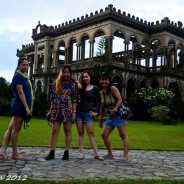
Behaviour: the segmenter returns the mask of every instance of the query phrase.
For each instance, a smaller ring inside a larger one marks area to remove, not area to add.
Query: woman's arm
[[[78,103],[74,102],[72,104],[72,114],[73,124],[75,122],[76,118],[76,108],[77,104]]]
[[[16,85],[16,88],[20,99],[27,113],[27,114],[31,114],[30,108],[28,106],[25,95],[23,89],[22,85]]]
[[[76,83],[77,82],[74,82],[74,78],[72,83],[74,84],[72,84],[70,85],[71,93],[71,100],[73,104],[74,102],[77,103],[80,101],[80,91]]]
[[[82,89],[82,87],[81,83],[77,80],[75,80],[76,83],[79,89]]]
[[[97,86],[94,86],[94,97],[93,97],[96,103],[96,107],[94,108],[94,112],[91,112],[91,115],[96,116],[100,114],[100,110],[101,98],[100,92]]]
[[[47,116],[51,114],[52,110],[52,100],[51,103],[50,108],[47,114],[45,115]]]
[[[113,114],[117,113],[118,110],[122,103],[122,98],[120,93],[119,90],[116,90],[112,92],[112,94],[116,101],[116,103],[113,109],[111,110],[110,111],[110,115],[115,115]]]
[[[72,112],[75,113],[76,113],[76,104],[78,103],[74,102],[72,104]]]
[[[120,93],[117,89],[114,93],[115,94],[113,94],[117,101],[115,106],[113,110],[117,112],[118,108],[121,106],[122,102],[122,98]]]
[[[102,128],[103,128],[103,122],[104,120],[103,119],[105,111],[105,109],[102,105],[100,108],[99,124],[99,127]]]
[[[76,78],[72,77],[72,80],[77,84],[78,88],[78,89],[82,89],[82,85],[81,84]]]
[[[100,113],[101,99],[100,91],[99,90],[97,86],[96,88],[96,98],[97,102],[96,111],[99,115]]]

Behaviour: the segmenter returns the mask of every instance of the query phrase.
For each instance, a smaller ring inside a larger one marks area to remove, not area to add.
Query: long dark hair
[[[100,81],[102,78],[105,78],[109,80],[109,84],[107,88],[107,94],[109,94],[111,89],[112,84],[111,77],[106,73],[102,73],[100,77]]]
[[[90,84],[94,84],[94,77],[92,72],[90,71],[84,71],[81,76],[81,80],[80,81],[82,86],[81,93],[82,95],[85,91],[87,86],[83,80],[83,74],[86,73],[90,76]]]
[[[14,73],[15,75],[16,71],[20,68],[19,67],[24,60],[27,60],[29,62],[28,58],[24,57],[22,57],[18,59],[18,63]]]

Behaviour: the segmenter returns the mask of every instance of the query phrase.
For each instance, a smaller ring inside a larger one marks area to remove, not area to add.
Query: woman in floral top
[[[50,97],[51,103],[50,111],[46,114],[51,116],[52,127],[51,142],[51,148],[50,152],[46,158],[46,160],[54,159],[55,155],[55,150],[57,142],[59,132],[60,132],[61,123],[63,123],[64,130],[65,136],[65,151],[62,160],[68,160],[69,158],[69,150],[72,138],[71,131],[72,123],[75,118],[76,120],[76,102],[79,101],[80,96],[79,93],[78,87],[76,83],[72,77],[72,72],[70,67],[68,66],[64,66],[60,72],[58,78],[57,78],[55,86],[54,86]]]

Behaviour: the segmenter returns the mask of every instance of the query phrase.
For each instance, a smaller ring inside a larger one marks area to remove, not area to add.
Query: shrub
[[[149,109],[150,109],[155,106],[163,106],[168,107],[171,111],[174,107],[174,93],[164,88],[154,88],[148,87],[150,88],[142,88],[135,90],[135,92],[131,95],[130,100],[133,108],[133,112],[135,116],[135,119],[144,120],[148,120],[152,117],[150,117]]]
[[[36,94],[33,107],[33,112],[34,116],[39,116],[44,117],[48,110],[49,110],[50,106],[50,102],[47,102],[47,97],[46,93],[42,92],[40,92]]]
[[[170,107],[173,105],[174,93],[164,88],[154,88],[148,87],[150,88],[142,88],[135,90],[131,98],[134,103],[136,103],[140,101],[144,102],[150,108],[154,106],[163,105]]]
[[[160,105],[159,106],[155,106],[153,107],[149,110],[148,111],[151,115],[152,119],[160,122],[164,122],[168,120],[169,118],[170,109],[166,106]]]

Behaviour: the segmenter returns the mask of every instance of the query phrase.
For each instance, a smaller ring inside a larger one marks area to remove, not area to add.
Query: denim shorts
[[[120,117],[117,113],[111,116],[106,119],[106,126],[109,126],[118,127],[118,126],[127,124],[127,120],[120,118]]]
[[[87,122],[85,123],[90,122],[94,122],[94,116],[91,116],[89,112],[77,112],[76,115],[76,121],[79,122]]]

